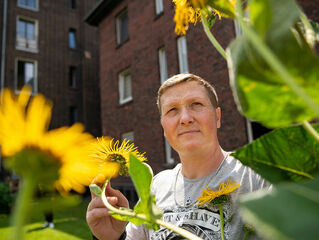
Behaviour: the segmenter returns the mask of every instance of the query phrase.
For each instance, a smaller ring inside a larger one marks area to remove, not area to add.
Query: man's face
[[[194,81],[187,82],[181,83],[167,89],[161,97],[161,111],[162,109],[161,122],[165,136],[173,148],[179,153],[201,150],[219,145],[217,137],[217,130],[220,126],[220,108],[215,109],[212,105],[205,87]]]

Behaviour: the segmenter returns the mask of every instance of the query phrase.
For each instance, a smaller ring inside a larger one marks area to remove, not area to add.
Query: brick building
[[[228,75],[227,64],[210,43],[202,29],[201,23],[191,26],[186,36],[178,37],[174,31],[175,25],[173,21],[174,7],[172,1],[147,0],[131,1],[127,0],[119,1],[105,0],[99,2],[86,17],[86,21],[90,24],[98,27],[100,35],[100,74],[102,134],[111,136],[117,139],[131,138],[141,151],[146,153],[147,158],[155,173],[167,168],[173,167],[179,160],[176,153],[172,153],[169,144],[165,141],[160,123],[160,117],[156,105],[156,97],[158,88],[168,77],[181,72],[189,72],[199,75],[216,86],[222,112],[222,126],[219,132],[219,137],[222,147],[226,150],[232,150],[243,145],[248,142],[247,127],[246,119],[240,115],[236,108],[228,82]],[[235,37],[235,29],[233,21],[224,19],[214,26],[214,33],[224,47],[228,45],[231,39]],[[130,185],[129,179],[123,178],[115,180],[114,185],[127,192]]]
[[[97,136],[101,136],[100,115],[98,44],[98,32],[96,28],[89,25],[83,21],[84,16],[95,4],[97,0],[2,0],[0,4],[1,44],[1,88],[6,87],[18,93],[25,83],[31,84],[34,93],[41,93],[53,101],[53,108],[51,128],[55,128],[79,122],[84,123],[86,130]]]

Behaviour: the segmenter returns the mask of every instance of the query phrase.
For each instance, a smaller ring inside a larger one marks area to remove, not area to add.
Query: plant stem
[[[240,6],[242,1],[236,1],[236,11],[238,14],[237,18],[243,31],[247,37],[259,53],[260,53],[271,68],[280,75],[284,82],[294,91],[296,95],[303,99],[308,106],[319,116],[319,107],[307,93],[295,82],[293,78],[282,63],[269,48],[249,26],[244,22],[242,10]]]
[[[109,178],[104,184],[102,191],[102,195],[101,197],[104,204],[108,209],[117,214],[124,216],[128,216],[133,217],[144,220],[150,222],[152,221],[143,214],[136,214],[135,212],[127,211],[122,209],[118,209],[111,205],[107,200],[106,194],[105,193],[106,187],[109,181]],[[158,219],[154,221],[156,222],[155,223],[160,225],[175,232],[189,240],[204,240],[186,230],[174,225],[163,221]]]
[[[26,177],[22,179],[22,183],[19,191],[15,205],[14,212],[12,218],[12,225],[14,225],[14,230],[13,228],[11,239],[14,240],[23,240],[24,230],[23,228],[25,223],[26,218],[26,214],[29,209],[31,200],[34,192],[35,187],[35,183],[33,177],[31,176],[26,176]]]
[[[226,53],[222,46],[221,46],[211,32],[208,25],[207,19],[202,15],[204,15],[202,12],[201,16],[202,24],[205,32],[208,38],[214,46],[219,53],[221,54],[224,59],[227,59]]]
[[[302,124],[303,126],[308,132],[309,133],[319,142],[319,134],[312,126],[308,121],[303,121]]]
[[[248,232],[247,230],[244,236],[243,240],[246,240],[249,234],[249,230]]]
[[[221,225],[220,229],[221,235],[221,240],[224,240],[224,226],[223,211],[223,204],[219,204],[220,220],[220,227]]]

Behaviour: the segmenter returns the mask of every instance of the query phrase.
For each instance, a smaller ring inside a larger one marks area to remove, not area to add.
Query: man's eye
[[[172,112],[176,110],[176,108],[172,108],[168,110],[167,113],[168,113]]]
[[[203,105],[199,102],[195,102],[191,104],[194,106],[199,106]]]

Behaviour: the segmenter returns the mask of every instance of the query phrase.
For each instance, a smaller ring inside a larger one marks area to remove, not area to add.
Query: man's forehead
[[[182,100],[183,99],[201,98],[205,99],[209,97],[208,96],[206,92],[205,87],[199,83],[194,81],[189,81],[191,82],[186,82],[180,83],[169,88],[162,94],[161,99],[162,104],[169,102]]]

